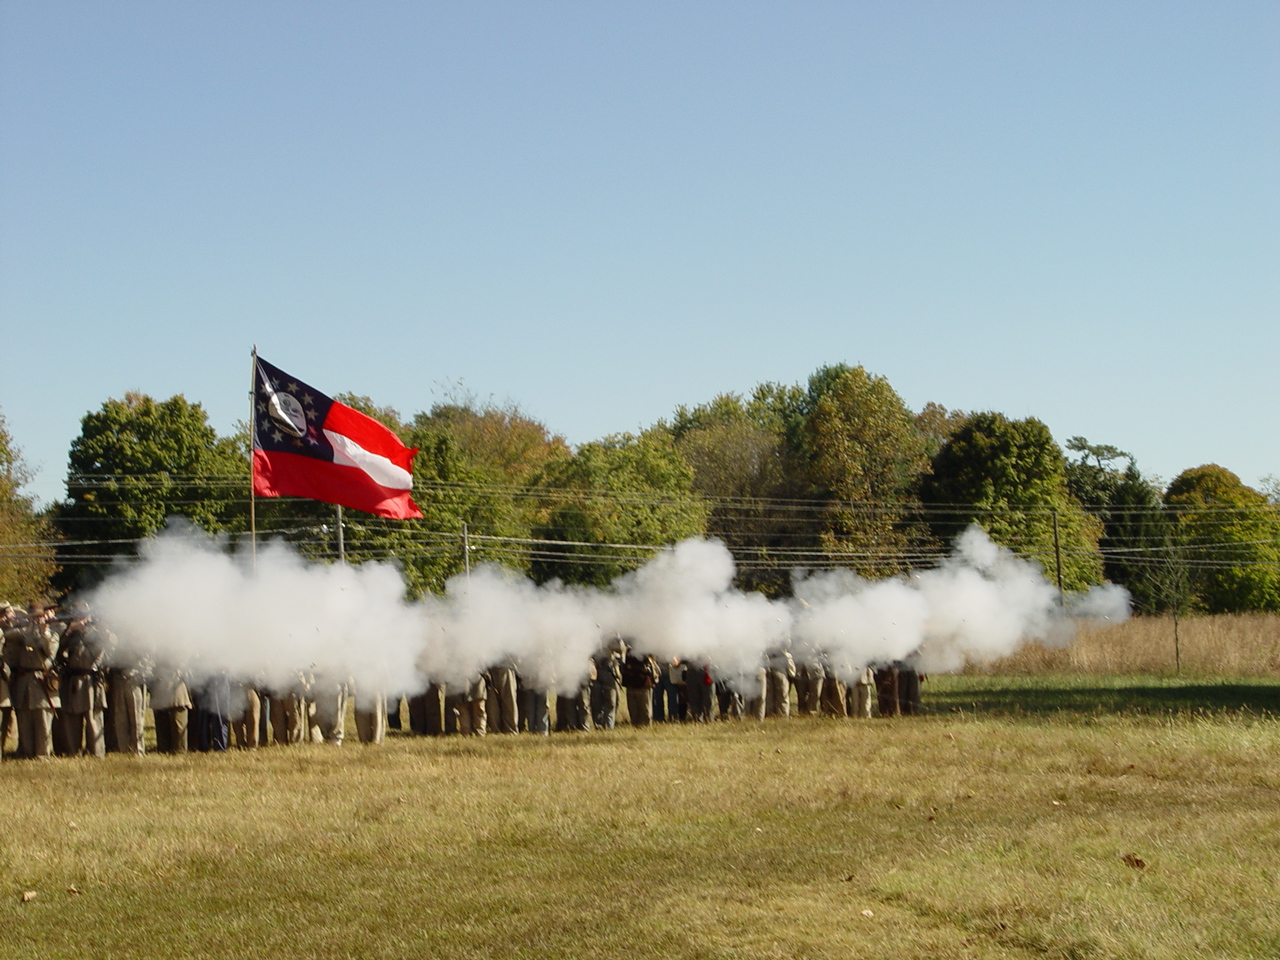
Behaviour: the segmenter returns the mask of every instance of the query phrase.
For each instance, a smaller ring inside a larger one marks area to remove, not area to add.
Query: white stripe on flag
[[[369,452],[344,435],[325,429],[325,434],[333,446],[335,453],[335,464],[353,466],[367,473],[373,481],[383,487],[400,490],[412,490],[412,481],[410,472],[400,467],[385,457]]]

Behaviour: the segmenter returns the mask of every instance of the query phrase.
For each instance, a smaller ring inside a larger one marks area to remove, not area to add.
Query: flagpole
[[[251,387],[249,393],[251,411],[250,422],[250,509],[249,513],[251,546],[251,563],[256,569],[256,500],[253,481],[254,465],[254,444],[256,440],[256,400],[257,360],[256,343],[252,349]]]
[[[345,563],[345,551],[343,521],[343,507],[339,503],[336,508],[337,535],[338,557],[340,563]]]

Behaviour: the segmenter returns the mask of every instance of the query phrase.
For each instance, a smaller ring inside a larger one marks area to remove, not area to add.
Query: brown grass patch
[[[1181,617],[1176,624],[1172,617],[1136,617],[1118,626],[1082,627],[1073,643],[1059,649],[1031,643],[1013,655],[988,665],[972,667],[966,672],[973,674],[1014,675],[1061,673],[1097,675],[1175,674],[1180,659],[1180,672],[1187,675],[1251,677],[1280,677],[1280,614],[1251,614]]]

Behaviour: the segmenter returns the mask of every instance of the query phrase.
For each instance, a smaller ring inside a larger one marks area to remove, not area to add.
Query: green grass
[[[0,768],[8,829],[0,833],[0,958],[227,958],[276,953],[293,957],[694,958],[1155,958],[1280,956],[1280,732],[1270,713],[1280,685],[1268,682],[1178,684],[1161,678],[929,678],[925,717],[867,721],[805,719],[477,740],[394,737],[383,746],[267,748],[252,754],[8,763]]]
[[[1264,716],[1280,716],[1280,678],[1223,678],[1132,675],[1128,676],[1062,675],[1045,674],[1029,676],[974,675],[929,677],[925,684],[925,695],[930,711],[946,713],[977,712],[984,715],[1019,716],[1061,715],[1065,718],[1118,714],[1159,715],[1198,715],[1206,713],[1237,713]]]

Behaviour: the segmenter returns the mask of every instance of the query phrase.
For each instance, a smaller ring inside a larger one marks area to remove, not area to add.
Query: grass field
[[[562,735],[439,739],[393,736],[381,747],[315,745],[226,754],[0,764],[8,828],[0,833],[0,958],[455,957],[532,958],[1153,958],[1280,957],[1280,678],[1273,669],[1244,674],[1141,672],[1142,643],[1084,637],[1072,654],[1111,664],[1118,672],[1015,673],[1011,662],[964,676],[927,679],[924,717],[858,721],[794,719]],[[1273,621],[1233,628],[1250,659],[1266,646]],[[1141,624],[1133,636],[1161,636],[1159,625]]]

